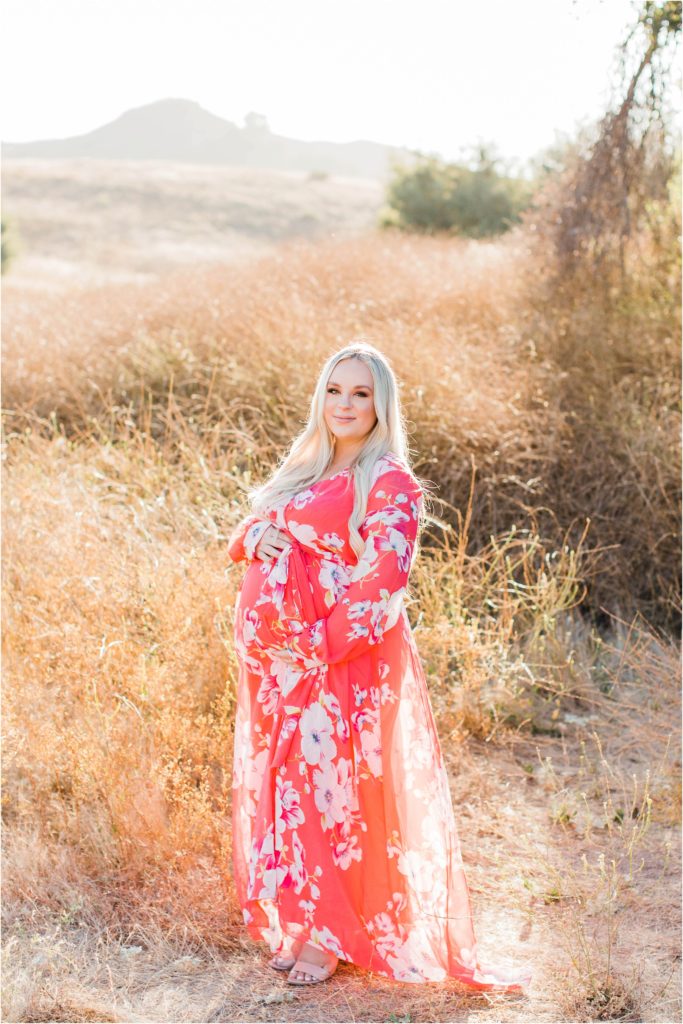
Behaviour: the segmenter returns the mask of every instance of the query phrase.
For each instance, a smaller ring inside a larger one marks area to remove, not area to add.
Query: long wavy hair
[[[294,440],[278,467],[264,483],[247,493],[253,513],[261,513],[305,490],[327,475],[334,459],[336,439],[325,421],[324,412],[328,382],[335,367],[343,360],[353,358],[362,361],[369,367],[374,383],[374,400],[376,423],[367,436],[362,448],[351,464],[351,476],[354,482],[354,505],[349,521],[349,544],[359,558],[365,546],[359,530],[366,513],[368,497],[372,484],[374,466],[378,459],[387,454],[396,455],[417,482],[423,486],[412,470],[406,429],[400,404],[398,386],[393,370],[385,355],[367,342],[354,341],[328,358],[319,375],[311,401],[308,422],[303,430]],[[419,535],[425,519],[423,510],[418,527],[418,537],[413,558],[417,553]]]

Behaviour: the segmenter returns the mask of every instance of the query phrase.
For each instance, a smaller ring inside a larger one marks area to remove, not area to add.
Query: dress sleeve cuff
[[[246,556],[250,561],[254,560],[256,547],[266,530],[271,524],[271,520],[257,520],[248,530],[245,535],[243,544]]]

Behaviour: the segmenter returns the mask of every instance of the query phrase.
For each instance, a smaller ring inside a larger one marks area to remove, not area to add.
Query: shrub
[[[519,214],[529,203],[531,187],[525,180],[500,175],[496,169],[496,160],[491,158],[485,148],[481,148],[475,169],[460,164],[446,163],[433,156],[422,156],[414,166],[394,165],[393,176],[387,191],[387,206],[381,217],[382,226],[432,233],[443,232],[477,238],[491,237],[503,233],[519,220]]]

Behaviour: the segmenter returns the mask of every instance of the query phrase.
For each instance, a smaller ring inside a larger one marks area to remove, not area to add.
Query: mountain
[[[410,164],[415,159],[409,150],[363,140],[346,143],[298,140],[271,133],[265,118],[257,114],[248,115],[242,128],[207,111],[196,102],[178,98],[169,98],[128,110],[114,120],[90,132],[68,138],[19,143],[2,142],[2,158],[80,158],[116,160],[164,160],[197,164],[207,164],[309,172],[316,171],[345,176],[385,179],[389,174],[393,157]]]

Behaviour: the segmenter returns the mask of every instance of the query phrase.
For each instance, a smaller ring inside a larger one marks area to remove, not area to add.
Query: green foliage
[[[654,0],[644,0],[639,20],[648,33],[651,45],[661,45],[660,34],[663,30],[665,40],[679,35],[681,30],[682,5],[679,0],[666,0],[658,2]]]
[[[399,228],[433,234],[441,232],[479,238],[502,234],[519,220],[519,214],[529,204],[532,189],[529,183],[522,179],[501,175],[496,168],[496,161],[481,147],[474,169],[461,164],[446,163],[433,156],[424,156],[412,167],[396,164],[387,190],[386,207],[381,219],[382,226]]]

